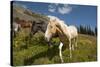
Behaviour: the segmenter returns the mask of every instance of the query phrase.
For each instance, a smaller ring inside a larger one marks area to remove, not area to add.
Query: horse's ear
[[[50,18],[49,23],[55,22],[57,20],[55,19],[51,19]]]
[[[52,23],[53,21],[54,20],[50,20],[49,23]]]
[[[51,23],[51,21],[47,22],[50,23]]]
[[[55,22],[57,20],[55,19],[52,21]]]

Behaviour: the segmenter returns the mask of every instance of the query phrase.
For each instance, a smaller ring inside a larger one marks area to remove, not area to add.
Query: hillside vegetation
[[[60,40],[59,42],[59,38],[53,38],[52,43],[53,41],[53,47],[51,48],[49,48],[47,43],[45,42],[44,38],[44,34],[41,32],[36,33],[36,34],[31,37],[28,36],[28,33],[24,33],[28,30],[24,29],[26,30],[20,31],[17,35],[17,37],[13,39],[13,46],[12,44],[13,50],[13,65],[25,65],[40,64],[50,64],[61,63],[60,60],[58,48]],[[96,61],[97,59],[97,41],[96,43],[97,39],[96,41],[97,38],[96,37],[87,35],[79,34],[78,41],[78,47],[72,52],[73,56],[71,60],[69,57],[69,49],[64,49],[63,52],[64,63],[82,62]]]

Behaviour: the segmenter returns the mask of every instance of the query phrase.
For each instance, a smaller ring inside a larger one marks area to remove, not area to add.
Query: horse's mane
[[[54,20],[60,25],[58,27],[62,29],[67,26],[64,21],[58,18],[59,17],[52,16],[48,16],[50,19],[50,21]]]

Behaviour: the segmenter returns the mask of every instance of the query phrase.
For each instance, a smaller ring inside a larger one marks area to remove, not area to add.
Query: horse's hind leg
[[[59,48],[59,54],[62,64],[64,62],[62,56],[62,49],[63,43],[60,43]]]
[[[77,47],[77,37],[73,38],[72,50],[76,49],[74,48]]]
[[[75,48],[75,43],[74,45],[75,41],[75,37],[74,39],[71,40],[73,40],[72,43],[72,50],[76,49]]]
[[[77,41],[78,37],[75,37],[75,47],[77,47]]]
[[[71,39],[69,39],[69,46],[70,54],[70,58],[72,58],[72,50]]]

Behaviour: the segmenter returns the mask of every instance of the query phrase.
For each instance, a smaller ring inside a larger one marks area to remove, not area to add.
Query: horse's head
[[[50,20],[47,26],[47,28],[45,34],[45,38],[48,43],[50,41],[52,37],[57,35],[57,29],[56,25],[57,25],[56,19],[52,20]]]

